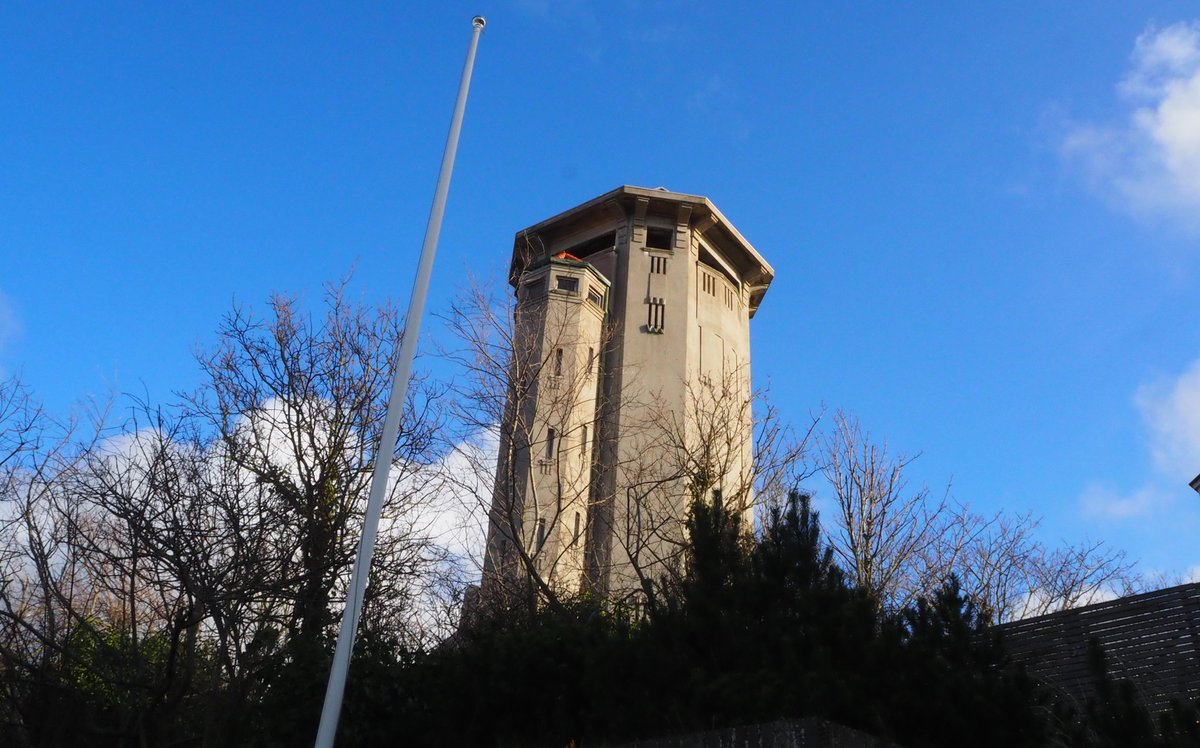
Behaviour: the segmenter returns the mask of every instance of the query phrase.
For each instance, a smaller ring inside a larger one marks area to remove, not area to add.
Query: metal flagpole
[[[369,573],[382,505],[391,467],[391,455],[397,440],[402,412],[443,217],[478,41],[486,22],[482,16],[473,18],[473,31],[465,63],[422,248],[399,351],[396,358],[394,378],[381,438],[374,465],[363,529],[334,654],[316,741],[316,748],[333,748],[344,689]]]

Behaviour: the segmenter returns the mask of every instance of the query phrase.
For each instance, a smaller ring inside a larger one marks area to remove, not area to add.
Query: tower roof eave
[[[752,314],[774,277],[774,269],[707,197],[669,191],[663,188],[654,189],[627,185],[622,186],[571,208],[520,231],[515,236],[509,276],[510,283],[515,284],[530,258],[527,249],[531,238],[569,232],[572,227],[588,220],[598,212],[619,208],[625,217],[629,215],[639,199],[646,199],[651,208],[657,207],[661,210],[665,205],[692,206],[692,222],[703,221],[710,224],[703,229],[703,235],[723,249],[753,289],[751,307]]]

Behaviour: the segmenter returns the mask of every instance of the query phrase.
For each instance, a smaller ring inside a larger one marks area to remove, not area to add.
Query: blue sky
[[[317,302],[322,284],[355,269],[351,288],[364,299],[407,298],[473,13],[487,15],[434,281],[433,298],[444,302],[470,273],[500,275],[516,230],[623,183],[708,195],[774,265],[778,276],[753,324],[754,376],[793,421],[819,408],[846,408],[896,451],[923,453],[912,475],[982,510],[1034,511],[1047,540],[1101,539],[1127,549],[1148,572],[1200,570],[1200,499],[1187,486],[1200,460],[1200,3],[828,3],[528,2],[506,4],[232,4],[196,10],[129,4],[62,6],[7,3],[0,13],[0,372],[18,372],[55,413],[90,395],[133,392],[162,402],[199,381],[192,357],[234,299],[259,305],[272,290],[300,292]]]

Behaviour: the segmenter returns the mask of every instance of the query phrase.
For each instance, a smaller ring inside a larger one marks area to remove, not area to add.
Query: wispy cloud
[[[0,356],[5,354],[8,346],[18,337],[22,330],[14,303],[0,290]],[[3,365],[0,361],[0,376],[4,373]]]
[[[518,10],[539,19],[563,23],[580,24],[598,28],[599,24],[598,18],[592,6],[583,0],[518,0],[515,4]]]
[[[1200,233],[1200,20],[1145,30],[1136,40],[1127,73],[1116,87],[1124,110],[1118,121],[1102,123],[1088,122],[1070,124],[1062,143],[1062,152],[1069,161],[1081,169],[1095,189],[1119,207],[1141,218],[1166,221],[1190,233]]]
[[[1185,482],[1200,472],[1200,359],[1198,359],[1177,377],[1164,377],[1139,387],[1134,398],[1148,431],[1151,451],[1156,469],[1162,474]]]
[[[1080,500],[1081,506],[1087,516],[1104,519],[1123,519],[1147,515],[1155,508],[1161,505],[1167,500],[1154,485],[1148,485],[1131,493],[1122,493],[1106,486],[1092,485],[1085,490]]]
[[[731,92],[728,84],[725,78],[718,74],[712,74],[685,99],[685,107],[692,112],[708,112],[713,108],[714,104],[730,98]]]
[[[1092,484],[1085,488],[1079,498],[1079,508],[1085,517],[1101,520],[1121,520],[1169,513],[1181,494],[1191,495],[1185,484],[1200,471],[1200,357],[1177,375],[1161,377],[1137,387],[1133,400],[1140,413],[1153,470],[1139,488],[1125,492],[1105,484]]]
[[[648,46],[677,46],[688,41],[691,36],[691,26],[680,21],[677,16],[633,25],[622,32],[622,36],[632,47],[637,48]]]
[[[582,0],[517,0],[515,6],[517,10],[533,20],[554,27],[557,33],[570,33],[574,38],[576,50],[593,63],[599,63],[603,58],[605,49],[603,27],[600,16],[596,13],[594,5]]]

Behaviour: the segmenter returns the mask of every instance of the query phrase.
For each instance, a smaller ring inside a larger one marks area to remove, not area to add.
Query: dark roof
[[[1133,683],[1144,704],[1154,712],[1166,709],[1172,697],[1190,700],[1200,696],[1200,583],[1190,583],[1004,624],[998,627],[1012,657],[1024,665],[1031,674],[1063,689],[1081,704],[1093,693],[1094,681],[1088,662],[1088,645],[1093,639],[1103,647],[1109,674],[1115,679],[1128,679]]]

